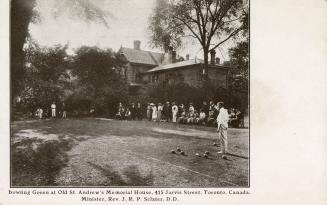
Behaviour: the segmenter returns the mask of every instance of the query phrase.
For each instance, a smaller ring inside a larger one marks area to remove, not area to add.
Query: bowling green
[[[82,119],[14,121],[11,125],[11,178],[13,186],[127,186],[193,187],[248,187],[249,183],[249,133],[248,129],[228,129],[229,153],[226,160],[218,157],[216,153],[220,148],[212,145],[217,139],[216,127],[193,126],[169,123],[160,123],[145,121],[123,121],[95,118],[86,118]],[[185,156],[170,152],[179,147],[185,152]],[[201,157],[205,151],[209,151],[209,158]],[[200,156],[194,154],[199,152]]]

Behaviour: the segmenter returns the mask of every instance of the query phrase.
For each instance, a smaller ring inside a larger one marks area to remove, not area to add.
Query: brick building
[[[164,55],[165,54],[148,51],[144,51],[140,49],[140,46],[141,42],[136,40],[135,42],[134,40],[134,48],[131,48],[121,47],[118,52],[122,55],[124,56],[127,61],[126,65],[121,72],[121,73],[126,79],[131,86],[135,86],[140,85],[147,83],[143,81],[142,76],[145,73],[149,70],[156,67],[161,64],[163,60]]]
[[[140,46],[141,42],[139,41],[134,41],[134,49],[123,47],[120,48],[119,53],[125,57],[128,63],[123,69],[121,73],[127,80],[131,86],[138,87],[149,83],[162,82],[166,83],[181,82],[189,84],[190,86],[197,87],[201,84],[202,79],[203,61],[198,59],[190,59],[188,54],[185,59],[176,55],[176,53],[172,49],[168,49],[163,53],[159,53],[141,50]],[[211,52],[211,59],[208,70],[208,75],[214,85],[218,87],[227,88],[227,77],[229,68],[220,64],[219,58],[215,58],[215,52]]]

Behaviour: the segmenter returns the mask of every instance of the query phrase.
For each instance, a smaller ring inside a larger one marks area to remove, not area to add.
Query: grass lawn
[[[212,127],[192,126],[169,123],[159,123],[144,121],[122,121],[91,118],[84,119],[52,120],[17,121],[12,123],[11,149],[12,185],[17,186],[157,186],[180,187],[248,187],[249,160],[248,155],[248,129],[228,129],[229,153],[227,160],[217,156],[218,147],[213,146],[213,142],[217,139],[216,129]],[[178,146],[185,151],[186,156],[169,153]],[[203,154],[206,150],[210,152],[209,158],[197,157],[195,153]]]

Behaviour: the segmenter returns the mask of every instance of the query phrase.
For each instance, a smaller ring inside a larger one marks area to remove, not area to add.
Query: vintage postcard
[[[322,183],[327,177],[327,166],[326,109],[327,65],[325,61],[327,41],[327,1],[280,1],[276,2],[249,0],[28,0],[12,0],[3,2],[1,17],[8,30],[1,35],[3,64],[3,97],[1,104],[5,114],[1,118],[1,145],[3,165],[1,169],[0,204],[102,204],[220,204],[327,204],[327,190]]]

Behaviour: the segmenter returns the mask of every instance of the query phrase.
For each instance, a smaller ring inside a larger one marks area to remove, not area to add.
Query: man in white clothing
[[[51,106],[52,116],[52,117],[56,117],[56,106],[54,101]]]
[[[193,103],[190,103],[189,109],[189,113],[192,114],[194,113],[195,109],[193,105]]]
[[[222,102],[220,103],[219,104],[219,113],[217,119],[217,123],[218,139],[220,143],[220,145],[221,151],[217,153],[222,154],[223,154],[222,158],[226,158],[226,156],[224,155],[227,151],[228,145],[227,139],[227,135],[228,123],[229,117],[227,109],[224,108],[224,103]]]
[[[43,110],[44,109],[40,108],[39,109],[38,115],[39,119],[42,119],[43,115]]]
[[[172,118],[172,122],[175,122],[173,123],[177,122],[177,120],[178,106],[174,103],[176,102],[171,103],[173,104],[172,109],[172,116],[173,114]]]

